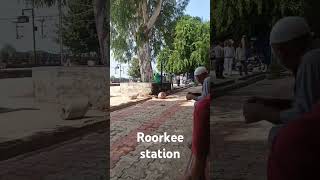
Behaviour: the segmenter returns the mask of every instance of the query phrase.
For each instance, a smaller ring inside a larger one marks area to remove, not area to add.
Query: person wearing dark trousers
[[[218,42],[217,46],[214,49],[215,62],[216,72],[216,77],[222,79],[220,78],[225,78],[223,77],[224,65],[224,51],[222,46],[222,42]]]
[[[240,63],[239,68],[239,72],[241,76],[242,76],[243,72],[246,74],[244,75],[248,75],[248,72],[246,58],[246,50],[241,43],[239,43],[239,47],[236,50],[236,60]]]

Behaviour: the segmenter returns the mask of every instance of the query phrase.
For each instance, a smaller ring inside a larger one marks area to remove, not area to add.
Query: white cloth
[[[235,56],[236,60],[241,61],[247,60],[246,59],[246,52],[245,48],[241,48],[239,46],[236,50],[236,58]]]
[[[311,31],[309,26],[304,18],[300,17],[292,16],[288,16],[290,17],[285,17],[279,20],[273,27],[270,34],[270,44],[275,44],[287,42],[294,39],[304,35],[310,34],[311,36]]]
[[[299,67],[296,77],[295,84],[294,100],[291,108],[280,113],[280,119],[283,124],[272,128],[269,133],[269,143],[272,143],[278,132],[280,128],[284,126],[291,121],[295,120],[302,115],[312,110],[312,106],[320,100],[320,49],[315,49],[306,53],[302,58],[302,62]]]
[[[224,57],[227,58],[234,58],[235,56],[235,51],[234,47],[225,47],[224,50]]]
[[[233,58],[225,58],[224,63],[224,70],[225,74],[230,75],[232,74],[232,70]]]
[[[210,95],[210,79],[211,79],[209,75],[207,78],[206,77],[202,85],[202,91],[201,96],[196,97],[195,100],[198,101],[207,96]]]
[[[200,75],[204,73],[208,73],[207,69],[204,67],[203,66],[196,68],[196,69],[194,73],[195,77],[196,76]]]
[[[320,49],[316,49],[308,52],[302,58],[302,62],[300,65],[296,76],[295,87],[294,103],[291,109],[288,110],[281,113],[280,117],[282,122],[286,123],[290,120],[295,119],[304,113],[311,111],[312,106],[320,99]]]

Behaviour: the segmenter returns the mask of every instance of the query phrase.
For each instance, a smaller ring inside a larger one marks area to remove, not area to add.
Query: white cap
[[[273,27],[270,34],[270,44],[273,44],[284,43],[299,37],[306,34],[311,33],[310,27],[309,26],[304,18],[295,16],[288,16],[290,17],[285,17],[279,20]]]
[[[197,68],[196,69],[194,73],[195,76],[202,75],[200,74],[207,73],[208,72],[206,68],[202,66]]]

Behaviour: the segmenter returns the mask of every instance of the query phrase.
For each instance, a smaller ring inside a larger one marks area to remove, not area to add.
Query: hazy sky
[[[30,23],[20,24],[18,30],[19,35],[24,36],[20,39],[16,39],[16,24],[13,22],[17,16],[20,16],[22,12],[22,9],[27,7],[22,0],[1,0],[0,3],[0,47],[7,43],[12,45],[19,51],[28,51],[33,49],[31,17],[30,20]],[[42,8],[38,9],[35,9],[35,13],[36,19],[35,24],[38,28],[38,31],[36,33],[36,48],[39,50],[43,50],[51,52],[59,52],[59,46],[53,41],[56,37],[55,31],[57,30],[56,25],[58,22],[58,12],[57,8]],[[44,23],[43,33],[46,37],[42,39],[41,32],[41,23],[37,20],[41,20],[41,16],[55,16],[48,19]],[[25,15],[31,16],[31,11],[26,11]]]

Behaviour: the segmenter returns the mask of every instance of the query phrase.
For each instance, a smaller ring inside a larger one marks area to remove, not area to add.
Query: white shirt
[[[284,126],[291,121],[296,119],[303,114],[311,111],[312,107],[320,98],[320,49],[313,49],[305,54],[302,58],[302,62],[299,67],[296,77],[295,83],[295,87],[293,103],[291,108],[280,113],[280,121],[284,124],[277,126],[273,127],[270,131],[269,136],[269,142],[272,143],[274,138],[277,134],[280,128]]]
[[[202,91],[201,96],[196,97],[195,100],[198,101],[207,96],[210,95],[210,76],[209,76],[206,78],[205,79],[202,85]]]
[[[224,57],[227,58],[234,58],[235,56],[235,49],[232,47],[225,47],[224,50]]]
[[[240,61],[242,61],[246,60],[246,53],[245,48],[241,48],[239,46],[236,50],[236,59]]]

